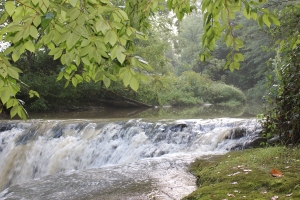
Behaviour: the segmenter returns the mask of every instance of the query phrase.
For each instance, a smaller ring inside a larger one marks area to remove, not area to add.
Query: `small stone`
[[[280,197],[276,196],[271,197],[271,200],[276,200]]]
[[[291,193],[289,194],[285,195],[288,197],[292,196],[293,193]]]

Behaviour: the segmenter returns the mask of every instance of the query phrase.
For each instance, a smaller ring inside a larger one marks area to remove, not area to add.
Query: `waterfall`
[[[4,199],[13,188],[27,187],[31,184],[40,184],[40,186],[35,185],[39,192],[43,185],[50,181],[64,183],[68,178],[70,173],[77,177],[69,180],[68,184],[73,180],[82,181],[79,177],[83,173],[82,177],[92,177],[93,171],[101,172],[101,179],[108,181],[100,187],[99,183],[90,188],[90,195],[96,193],[99,197],[99,186],[102,192],[108,190],[107,186],[108,182],[112,185],[125,180],[139,181],[140,184],[154,184],[153,179],[158,180],[160,175],[148,173],[148,179],[140,178],[146,168],[153,170],[160,168],[162,173],[164,168],[172,178],[181,170],[186,170],[186,165],[201,155],[220,154],[236,148],[240,148],[258,134],[261,128],[254,119],[242,119],[222,118],[205,120],[198,119],[182,120],[162,120],[154,122],[140,119],[135,119],[126,121],[86,120],[30,120],[26,122],[20,121],[2,121],[0,127],[0,191],[4,190],[0,195],[0,200]],[[71,199],[73,198],[62,197],[58,194],[47,199]],[[154,195],[153,191],[144,191],[149,195]],[[77,188],[79,196],[85,194]],[[110,178],[102,178],[109,173],[111,174]],[[65,187],[64,194],[69,190]],[[93,178],[84,181],[90,182]],[[111,180],[119,180],[112,183]],[[119,199],[111,197],[107,199]],[[44,187],[49,189],[49,185]],[[84,191],[89,191],[86,187]]]

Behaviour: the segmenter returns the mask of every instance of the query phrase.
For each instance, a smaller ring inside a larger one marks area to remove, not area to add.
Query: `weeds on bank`
[[[225,199],[270,199],[274,200],[279,199],[300,199],[300,148],[298,147],[291,148],[279,147],[271,147],[267,148],[263,148],[231,152],[225,155],[208,158],[195,161],[191,166],[190,170],[197,178],[198,189],[187,197],[183,198],[185,200],[194,200],[199,199],[203,200],[208,199],[216,199],[220,200]]]

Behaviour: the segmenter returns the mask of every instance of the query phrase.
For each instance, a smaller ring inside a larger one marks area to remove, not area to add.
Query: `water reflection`
[[[58,112],[34,113],[30,113],[29,119],[93,119],[98,118],[102,119],[123,118],[151,118],[160,119],[164,118],[175,119],[184,119],[193,118],[198,119],[200,118],[205,119],[209,118],[232,117],[247,118],[251,117],[255,117],[256,113],[249,113],[248,105],[244,105],[231,107],[225,106],[207,105],[205,106],[179,107],[166,107],[144,108],[103,108],[96,110],[89,111],[69,112]]]
[[[139,117],[144,118],[166,118],[179,119],[196,118],[200,118],[204,119],[211,118],[233,117],[245,117],[245,115],[246,106],[233,107],[229,107],[219,106],[207,105],[209,106],[187,107],[173,107],[157,108],[149,109],[138,115]],[[249,116],[247,117],[253,117],[253,115]]]

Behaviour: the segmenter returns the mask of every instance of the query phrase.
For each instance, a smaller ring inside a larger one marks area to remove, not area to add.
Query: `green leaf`
[[[252,18],[251,17],[250,13],[247,12],[246,7],[243,11],[244,16],[248,19]]]
[[[239,29],[243,27],[242,24],[239,24],[233,27],[235,29]]]
[[[139,83],[137,79],[134,77],[132,77],[130,81],[130,87],[135,91],[137,91],[139,87]]]
[[[226,36],[226,41],[225,42],[227,47],[230,47],[233,43],[233,39],[231,35],[229,33],[227,37]]]
[[[143,40],[147,40],[148,39],[146,35],[144,33],[137,31],[136,32],[136,37],[139,39]]]
[[[257,12],[256,11],[252,11],[251,9],[251,16],[253,20],[257,20]]]
[[[57,76],[56,81],[58,81],[62,79],[64,75],[64,72],[62,71],[58,74],[58,78]]]
[[[74,7],[74,8],[70,10],[72,11],[67,12],[67,15],[71,17],[70,18],[69,20],[71,21],[75,20],[79,17],[80,13],[80,10],[79,9]]]
[[[115,45],[111,50],[110,55],[112,60],[117,57],[117,55],[118,45]]]
[[[27,117],[25,110],[22,106],[18,106],[17,108],[18,114],[24,121],[25,119],[26,121]]]
[[[75,76],[79,83],[82,82],[83,82],[83,80],[82,76],[81,76],[77,74],[75,74]]]
[[[269,15],[268,14],[264,14],[263,17],[263,21],[269,28],[271,24],[269,20]]]
[[[11,66],[7,68],[7,71],[9,75],[10,76],[15,79],[19,79],[19,73],[23,72],[18,68]]]
[[[40,97],[39,93],[33,90],[30,90],[29,93],[30,98],[33,98],[35,96],[39,98],[40,98]]]
[[[111,80],[107,77],[104,75],[103,76],[103,82],[106,88],[108,88],[110,86],[111,82]]]
[[[10,92],[8,88],[6,89],[2,92],[0,98],[1,96],[1,100],[4,105],[10,98],[11,93]]]
[[[124,61],[126,57],[126,55],[122,53],[126,51],[124,47],[120,45],[118,45],[116,52],[116,54],[118,61],[122,64]]]
[[[240,68],[240,63],[238,62],[233,62],[229,65],[231,66],[229,67],[231,71],[235,71],[233,70],[238,69]]]
[[[262,26],[263,24],[263,16],[261,15],[259,16],[258,17],[258,22],[259,26]]]
[[[277,26],[280,26],[280,22],[277,17],[276,17],[273,15],[269,15],[269,19],[271,23]]]
[[[117,78],[113,75],[106,71],[104,71],[105,77],[106,75],[109,79],[113,81],[117,81]]]
[[[15,10],[15,5],[14,1],[7,1],[5,5],[5,10],[11,17],[14,12]]]
[[[221,12],[221,18],[224,23],[227,23],[228,21],[227,15],[227,11],[225,7],[224,7]]]
[[[10,116],[11,118],[15,116],[17,114],[18,110],[18,105],[14,106],[10,111]]]
[[[127,70],[124,75],[123,80],[124,85],[126,88],[129,84],[132,77],[132,73],[131,75],[130,70],[127,69]]]
[[[22,31],[24,30],[24,27],[20,25],[8,24],[10,25],[8,25],[6,30],[9,32]]]
[[[46,13],[48,9],[49,5],[49,0],[44,0],[40,2],[39,3],[40,8],[44,14],[45,13]]]
[[[23,37],[23,31],[19,31],[15,36],[16,37],[14,37],[12,42],[14,43],[18,43]]]
[[[7,20],[9,16],[7,12],[3,12],[5,13],[2,13],[2,15],[0,19],[0,24],[2,24]]]
[[[34,18],[33,23],[37,28],[41,23],[41,17],[38,15],[37,14]]]
[[[238,62],[240,61],[244,61],[244,57],[243,54],[239,53],[236,53],[234,56],[234,60]]]
[[[74,7],[75,7],[78,1],[79,0],[69,0],[70,4]],[[76,86],[75,85],[75,87],[76,87]]]
[[[16,22],[21,22],[23,18],[25,13],[25,8],[24,10],[23,6],[18,6],[15,11],[13,15],[12,16],[13,21]]]
[[[202,13],[204,13],[204,12],[208,7],[209,4],[210,6],[211,0],[204,0],[202,4]]]
[[[29,33],[33,38],[37,39],[38,37],[38,33],[37,29],[33,26],[30,26],[29,29]]]
[[[73,77],[72,79],[72,83],[74,87],[76,87],[78,83],[77,79],[75,78],[77,77]]]
[[[7,68],[8,69],[7,65],[4,63],[0,63],[0,73],[2,77],[6,78],[6,77],[8,73],[7,70],[8,72]]]
[[[124,11],[119,9],[119,10],[116,11],[118,14],[122,19],[122,21],[127,21],[128,20],[128,16],[127,15]]]
[[[31,2],[34,3],[32,4],[36,6],[40,1],[41,0],[31,0]]]
[[[80,37],[80,36],[75,33],[71,33],[73,34],[69,34],[69,38],[67,39],[66,44],[68,48],[68,49],[72,49],[77,42],[79,41]]]
[[[9,99],[6,104],[6,108],[9,108],[13,106],[18,104],[18,100],[16,99]]]
[[[12,54],[12,58],[15,63],[20,57],[20,53],[18,49],[15,49]]]
[[[54,55],[53,59],[55,60],[61,57],[63,50],[61,49],[58,50],[60,51],[57,51]]]
[[[82,57],[81,59],[84,64],[88,66],[91,64],[89,59],[86,55],[86,57]]]
[[[67,80],[64,86],[64,88],[67,88],[70,82],[70,80]]]
[[[31,52],[35,52],[35,47],[31,40],[29,40],[24,44],[25,48]]]
[[[104,41],[105,43],[109,43],[113,46],[114,46],[118,39],[117,35],[116,34],[113,30],[109,30],[106,35],[105,34]]]
[[[4,82],[0,77],[0,89],[4,86]]]

